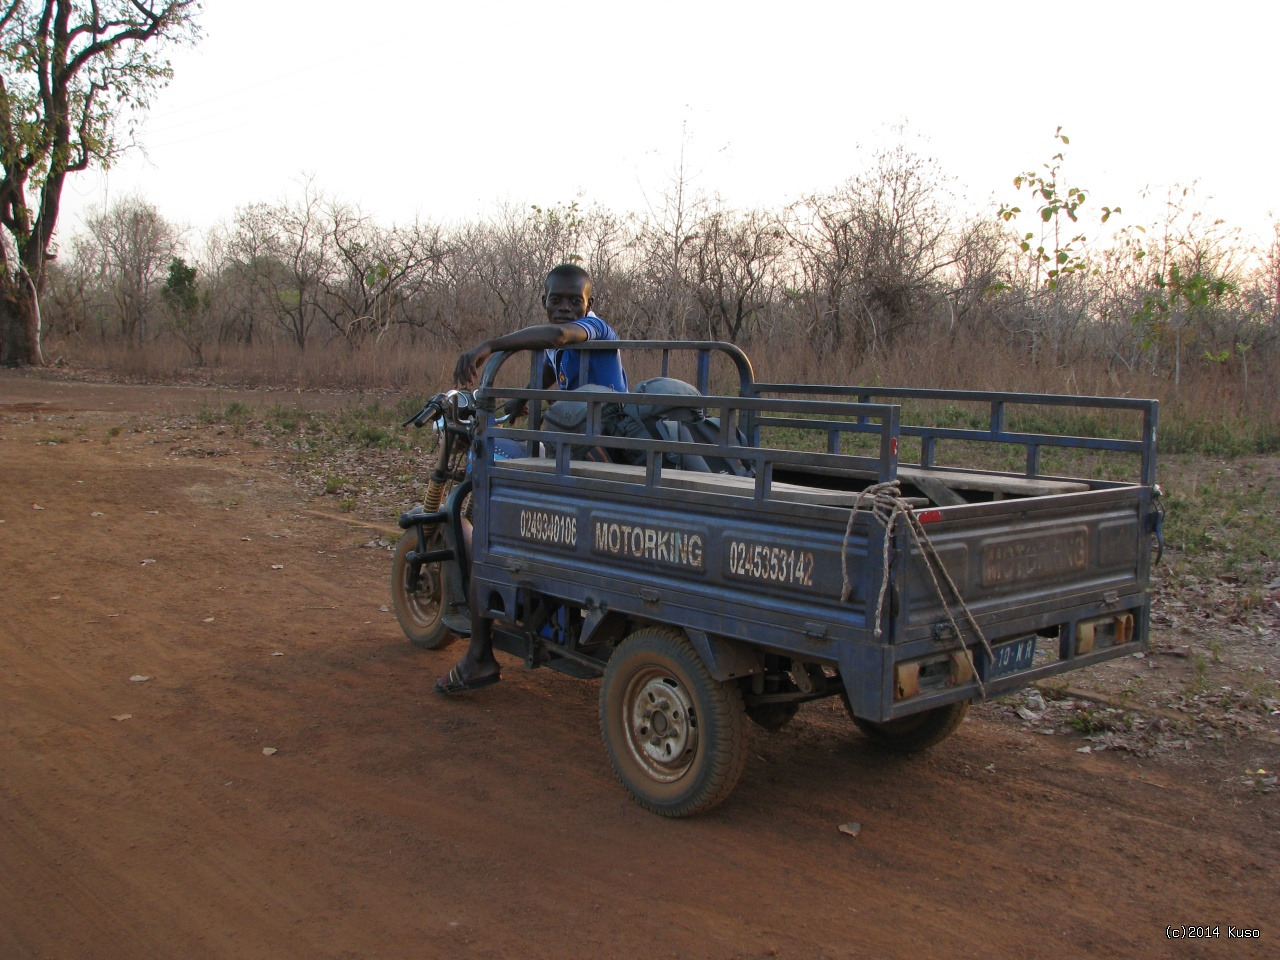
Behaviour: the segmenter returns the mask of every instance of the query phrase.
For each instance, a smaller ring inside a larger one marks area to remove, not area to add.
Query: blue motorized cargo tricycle
[[[393,572],[394,607],[409,639],[424,647],[441,647],[468,623],[467,597],[475,596],[494,623],[495,647],[526,661],[585,678],[600,678],[600,728],[614,771],[640,804],[665,816],[683,816],[709,809],[730,794],[745,764],[745,718],[777,731],[809,700],[838,695],[859,729],[887,748],[910,752],[936,744],[957,729],[972,700],[1144,649],[1148,637],[1150,567],[1162,517],[1154,472],[1157,403],[1150,400],[756,382],[747,356],[726,343],[625,341],[605,345],[623,351],[629,370],[647,363],[663,376],[682,363],[700,396],[671,396],[669,405],[715,424],[713,441],[618,435],[607,428],[618,409],[643,397],[587,388],[572,393],[586,407],[579,435],[550,428],[549,408],[567,397],[559,391],[496,386],[508,355],[492,356],[476,394],[455,390],[432,399],[416,420],[436,425],[441,446],[424,505],[405,514]],[[1032,421],[1046,409],[1107,422],[1129,418],[1134,436],[1073,436],[1047,431]],[[1131,479],[1057,475],[1041,468],[1049,460],[1083,463],[1094,457],[1129,457]],[[521,427],[495,413],[510,399],[527,401],[529,422]],[[740,465],[722,473],[684,468],[682,458]],[[713,370],[737,388],[713,393]],[[583,451],[604,449],[608,458],[577,459]]]

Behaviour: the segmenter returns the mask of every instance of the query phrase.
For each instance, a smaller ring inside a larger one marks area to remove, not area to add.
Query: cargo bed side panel
[[[757,507],[692,505],[632,488],[611,491],[597,487],[587,496],[541,476],[510,478],[497,472],[491,476],[485,543],[477,545],[475,577],[496,587],[512,581],[580,602],[603,603],[616,610],[773,647],[823,652],[822,659],[833,659],[831,643],[867,640],[868,605],[878,593],[879,565],[867,563],[867,525],[859,524],[847,547],[845,567],[850,573],[852,595],[842,603],[842,527]]]

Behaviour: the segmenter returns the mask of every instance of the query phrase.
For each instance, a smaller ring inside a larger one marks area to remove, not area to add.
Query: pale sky
[[[815,2],[811,0],[653,0],[643,3],[395,0],[360,5],[334,0],[205,0],[204,38],[196,49],[172,51],[176,78],[156,99],[138,134],[141,146],[107,174],[80,174],[67,183],[60,234],[67,237],[87,208],[137,192],[169,219],[197,229],[230,219],[238,205],[299,195],[298,181],[311,174],[320,189],[388,222],[481,220],[500,203],[600,205],[621,214],[657,203],[683,155],[694,189],[722,195],[730,206],[778,208],[808,192],[832,189],[859,171],[867,154],[905,122],[914,147],[934,157],[974,211],[1017,199],[1012,177],[1051,158],[1059,124],[1068,136],[1066,181],[1091,191],[1091,203],[1121,206],[1140,222],[1152,222],[1157,204],[1141,205],[1140,190],[1197,182],[1197,204],[1261,240],[1271,237],[1272,213],[1280,215],[1274,69],[1280,5],[1268,2],[1097,2]]]

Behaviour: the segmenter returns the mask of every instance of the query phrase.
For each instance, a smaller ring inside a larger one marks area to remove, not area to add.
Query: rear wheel
[[[393,607],[398,621],[411,643],[423,649],[441,649],[455,639],[443,621],[446,606],[444,602],[444,567],[440,562],[418,565],[416,574],[407,559],[408,553],[417,549],[419,539],[417,529],[410,529],[403,534],[395,550],[392,574],[392,593]],[[440,528],[436,526],[427,534],[426,550],[441,549],[444,545]]]
[[[910,716],[882,723],[876,723],[852,716],[853,721],[866,736],[879,746],[897,753],[909,754],[919,752],[938,744],[952,734],[963,721],[969,710],[970,701],[965,700],[942,706]]]
[[[609,758],[619,779],[642,806],[663,816],[680,817],[703,812],[723,801],[737,784],[746,760],[743,700],[737,685],[714,680],[686,637],[668,628],[646,628],[627,637],[608,660],[600,695],[600,726]]]

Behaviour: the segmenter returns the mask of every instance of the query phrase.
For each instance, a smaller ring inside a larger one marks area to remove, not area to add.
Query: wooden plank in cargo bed
[[[754,495],[755,482],[753,478],[669,468],[663,468],[661,475],[662,486],[671,489],[682,489],[749,497]],[[770,488],[769,500],[823,506],[852,507],[857,499],[857,492],[831,490],[775,481]],[[646,470],[640,466],[574,460],[569,465],[571,476],[643,484]],[[555,462],[548,458],[520,458],[498,461],[496,465],[547,474],[555,473]],[[923,498],[907,498],[912,506],[927,506]]]
[[[1011,475],[997,475],[964,471],[934,470],[900,465],[898,472],[899,480],[918,484],[923,492],[929,493],[924,484],[937,483],[952,490],[967,490],[1025,497],[1047,496],[1086,491],[1090,489],[1087,483],[1076,481],[1069,481]]]
[[[928,470],[905,466],[899,468],[899,479],[916,485],[935,503],[944,506],[967,502],[954,490],[967,490],[1025,497],[1044,496],[1086,491],[1090,488],[1083,482],[951,471]],[[663,487],[746,496],[753,495],[755,481],[751,478],[667,468],[662,471]],[[775,481],[771,486],[771,500],[826,506],[852,506],[857,497],[855,492],[837,491]],[[644,467],[588,461],[571,461],[570,472],[572,476],[636,483],[644,481]],[[500,466],[545,473],[555,473],[555,462],[548,458],[529,457],[499,461]],[[839,471],[851,477],[875,480],[874,474],[862,471]],[[908,498],[910,502],[921,498]]]

